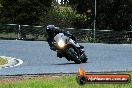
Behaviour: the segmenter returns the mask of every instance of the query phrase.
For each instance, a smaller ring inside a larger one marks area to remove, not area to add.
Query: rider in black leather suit
[[[48,35],[47,40],[50,47],[50,49],[55,51],[56,49],[54,47],[52,41],[53,43],[54,38],[57,34],[62,33],[70,38],[75,41],[75,45],[77,42],[76,38],[72,35],[61,30],[57,28],[53,25],[48,25],[46,29],[47,35]],[[84,48],[81,44],[79,48],[82,49]],[[58,52],[57,55],[58,57]]]

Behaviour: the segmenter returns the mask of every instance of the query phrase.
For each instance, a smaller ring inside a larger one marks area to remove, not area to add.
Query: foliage
[[[102,0],[99,0],[97,3],[97,27],[101,29],[107,28],[109,29],[113,29],[117,31],[126,30],[130,30],[130,27],[132,23],[132,0],[104,0],[106,1]]]
[[[97,25],[96,25],[98,29],[109,29],[118,30],[116,31],[121,30],[130,30],[130,28],[132,24],[132,0],[97,0],[97,14],[96,18],[97,22],[96,21]],[[85,15],[86,15],[87,19],[87,27],[91,26],[89,24],[93,25],[94,13],[94,4],[95,6],[94,1],[96,0],[69,0],[69,4],[71,5],[74,10],[78,11],[78,13]]]
[[[75,22],[75,24],[78,23],[80,26],[77,25],[77,27],[82,28],[91,28],[92,25],[93,27],[93,21],[94,13],[93,15],[94,11],[93,9],[94,3],[93,5],[93,0],[80,0],[82,1],[78,0],[69,0],[68,4],[72,6],[71,7],[75,10],[80,14],[82,14],[81,17],[77,18],[77,22]],[[82,25],[84,26],[81,26]]]
[[[24,24],[28,24],[32,25],[34,24],[38,24],[40,19],[39,17],[43,15],[47,15],[46,14],[50,8],[52,3],[52,0],[1,0],[2,8],[1,7],[2,14],[1,12],[2,17],[1,21],[5,23],[9,22],[12,23]]]
[[[47,26],[45,25],[52,24],[53,24],[57,26],[62,28],[73,27],[73,22],[76,16],[76,13],[70,8],[72,7],[67,6],[55,5],[57,6],[53,6],[49,13],[48,13],[46,17],[43,17],[42,15],[41,19],[42,17],[41,21],[42,25]]]

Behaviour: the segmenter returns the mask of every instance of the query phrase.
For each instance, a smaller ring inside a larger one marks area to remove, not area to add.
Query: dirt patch
[[[26,80],[50,80],[53,79],[51,80],[56,79],[62,79],[60,78],[64,77],[64,75],[25,75],[21,76],[0,76],[0,83],[12,83],[17,81]]]

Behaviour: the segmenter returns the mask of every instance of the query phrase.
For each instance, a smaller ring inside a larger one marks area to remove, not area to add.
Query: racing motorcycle
[[[86,55],[85,54],[84,50],[79,48],[81,46],[77,43],[75,43],[75,41],[70,38],[66,36],[62,33],[58,33],[60,34],[57,34],[54,38],[53,44],[55,49],[56,49],[57,53],[57,56],[60,58],[64,57],[69,61],[73,61],[77,64],[84,63],[86,63],[87,59],[88,59]]]

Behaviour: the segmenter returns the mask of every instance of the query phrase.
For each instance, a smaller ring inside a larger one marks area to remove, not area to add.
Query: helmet
[[[48,25],[46,29],[47,33],[51,33],[49,32],[53,33],[55,30],[55,26],[53,25]]]

